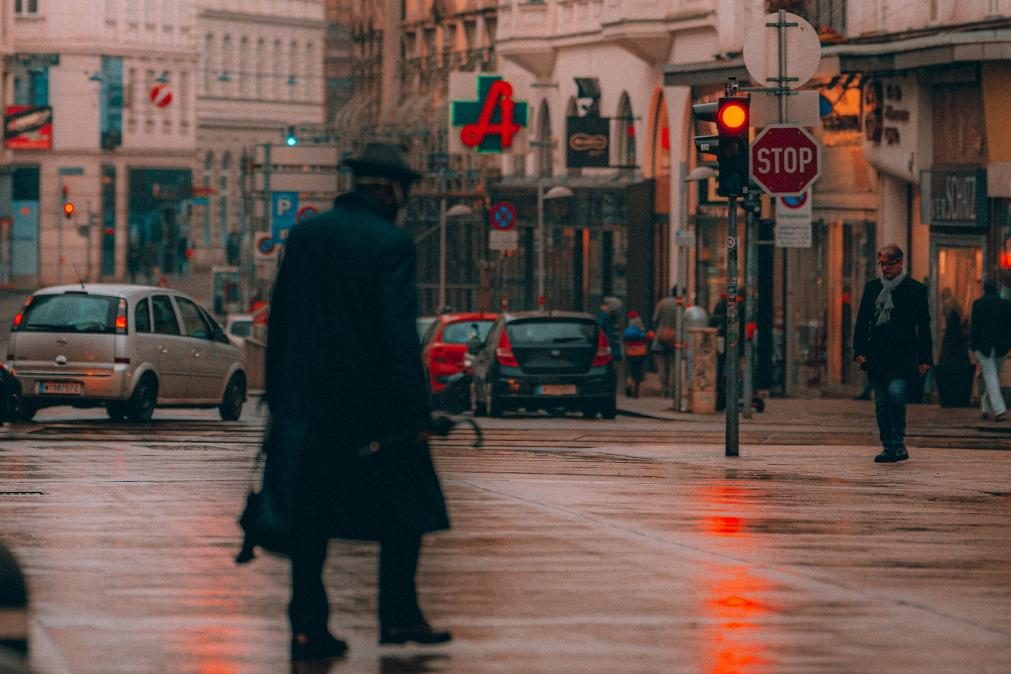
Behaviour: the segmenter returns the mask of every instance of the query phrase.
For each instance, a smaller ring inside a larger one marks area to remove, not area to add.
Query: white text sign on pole
[[[812,199],[809,191],[797,196],[780,197],[776,199],[775,246],[781,248],[810,248],[812,244]]]

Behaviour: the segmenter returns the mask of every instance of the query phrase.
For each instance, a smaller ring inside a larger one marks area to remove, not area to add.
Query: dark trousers
[[[329,604],[322,576],[330,536],[320,530],[311,531],[312,527],[302,527],[296,535],[291,557],[292,593],[289,608],[289,617],[293,634],[302,633],[317,635],[326,632],[329,616]],[[422,621],[423,617],[417,601],[415,576],[420,553],[421,539],[413,534],[400,537],[391,537],[380,541],[379,581],[379,623],[385,627],[408,626]]]
[[[873,383],[875,411],[880,440],[885,450],[892,451],[897,451],[905,448],[904,441],[906,426],[906,400],[908,381],[904,378],[897,378]]]

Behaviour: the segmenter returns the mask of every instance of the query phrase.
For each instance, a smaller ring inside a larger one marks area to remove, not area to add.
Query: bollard
[[[27,671],[26,664],[28,653],[28,618],[27,613],[28,599],[25,581],[16,560],[6,547],[0,544],[0,671]]]
[[[697,327],[688,329],[692,352],[691,393],[691,412],[707,414],[715,412],[717,387],[716,382],[716,344],[717,328]]]

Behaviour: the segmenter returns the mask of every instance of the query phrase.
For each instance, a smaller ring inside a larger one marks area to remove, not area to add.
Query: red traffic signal
[[[71,202],[68,201],[63,203],[63,212],[66,219],[70,219],[73,215],[75,211],[75,205]]]
[[[719,128],[723,131],[736,131],[748,128],[749,124],[748,113],[748,101],[741,99],[731,99],[721,99],[717,117]]]

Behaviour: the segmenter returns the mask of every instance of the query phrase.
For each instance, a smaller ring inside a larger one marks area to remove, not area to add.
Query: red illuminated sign
[[[4,122],[4,144],[6,148],[17,150],[48,150],[52,148],[52,107],[45,106],[11,105],[6,108]]]

